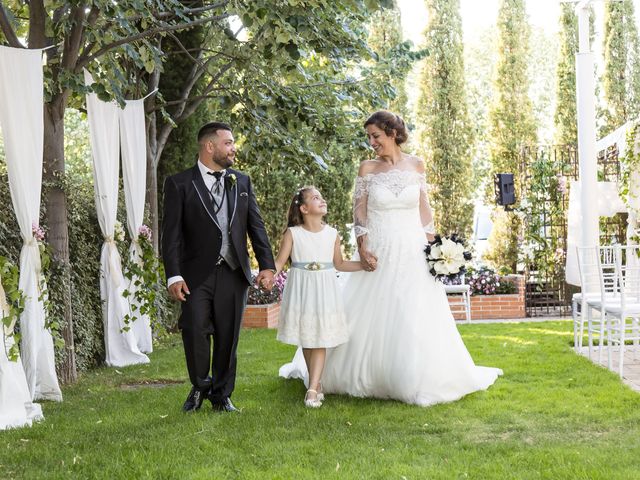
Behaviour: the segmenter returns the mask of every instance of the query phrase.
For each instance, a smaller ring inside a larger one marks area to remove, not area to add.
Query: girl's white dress
[[[292,266],[290,269],[285,288],[280,312],[277,339],[285,343],[310,348],[334,347],[346,342],[348,338],[342,294],[339,289],[333,264],[334,247],[338,233],[336,229],[326,225],[320,232],[311,232],[299,226],[289,228],[293,238],[291,257]]]

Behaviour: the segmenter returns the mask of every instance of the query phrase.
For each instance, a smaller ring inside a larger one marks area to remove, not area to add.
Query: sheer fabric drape
[[[31,425],[32,421],[43,420],[41,406],[32,402],[23,367],[20,361],[9,361],[8,354],[14,344],[12,334],[14,325],[7,326],[3,325],[1,329],[2,337],[2,344],[0,344],[0,430]],[[5,294],[0,277],[0,316],[4,318],[9,312]]]
[[[41,294],[41,261],[39,248],[33,234],[33,227],[39,224],[42,172],[44,127],[43,118],[43,89],[42,50],[17,49],[0,46],[0,125],[3,134],[12,202],[23,241],[19,264],[20,272],[19,286],[26,298],[24,310],[20,318],[21,339],[21,357],[31,398],[61,401],[62,397],[56,373],[53,340],[50,332],[46,327],[46,316]]]
[[[127,229],[132,240],[129,250],[130,260],[140,263],[142,253],[139,242],[139,229],[143,225],[146,187],[146,139],[144,109],[144,104],[143,100],[126,101],[126,107],[119,111],[119,121],[121,144],[124,189],[127,215]],[[137,318],[131,326],[137,345],[141,352],[149,353],[153,350],[150,320],[148,315],[139,315],[139,306],[135,300],[134,295],[138,288],[135,284],[136,279],[126,280],[126,288],[131,293],[128,298],[131,303],[137,305],[134,314]]]
[[[100,262],[101,267],[100,286],[103,311],[106,363],[111,366],[123,366],[150,362],[148,357],[139,350],[133,331],[124,322],[125,315],[129,313],[129,306],[122,294],[125,286],[120,257],[114,237],[118,196],[119,155],[119,127],[118,106],[113,102],[101,102],[95,94],[88,94],[86,98],[93,162],[95,196],[98,220],[104,239]],[[93,83],[90,74],[85,71],[85,83],[89,85]]]

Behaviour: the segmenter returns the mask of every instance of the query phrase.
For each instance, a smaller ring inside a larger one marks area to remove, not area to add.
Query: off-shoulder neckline
[[[424,177],[424,174],[415,170],[410,170],[394,168],[386,171],[372,172],[366,174],[360,177],[361,178],[371,177],[379,175],[390,174],[414,174],[421,177]]]

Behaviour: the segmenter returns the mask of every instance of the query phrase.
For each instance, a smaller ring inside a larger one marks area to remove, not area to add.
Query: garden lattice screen
[[[564,266],[566,257],[567,217],[570,181],[577,180],[579,171],[577,149],[575,145],[544,145],[522,148],[520,167],[520,207],[523,223],[522,253],[518,266],[524,270],[526,286],[526,316],[566,315],[570,313],[572,294],[578,290],[565,282]],[[619,214],[610,218],[600,217],[600,241],[603,245],[624,241],[626,233],[626,214]],[[598,181],[617,181],[620,177],[620,166],[617,145],[598,154]]]

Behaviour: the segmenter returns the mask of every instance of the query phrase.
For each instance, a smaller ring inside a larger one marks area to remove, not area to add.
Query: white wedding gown
[[[373,272],[357,272],[349,275],[345,282],[344,293],[349,339],[346,343],[329,351],[322,381],[324,392],[395,400],[423,406],[453,401],[475,391],[488,389],[502,373],[501,369],[476,366],[459,335],[442,285],[428,273],[424,250],[426,241],[425,231],[432,232],[432,218],[426,194],[426,185],[423,175],[415,171],[392,170],[357,178],[354,214],[357,235],[366,233],[368,249],[378,257],[378,268]],[[281,367],[280,376],[290,378],[307,378],[307,371],[300,349],[292,362]]]

